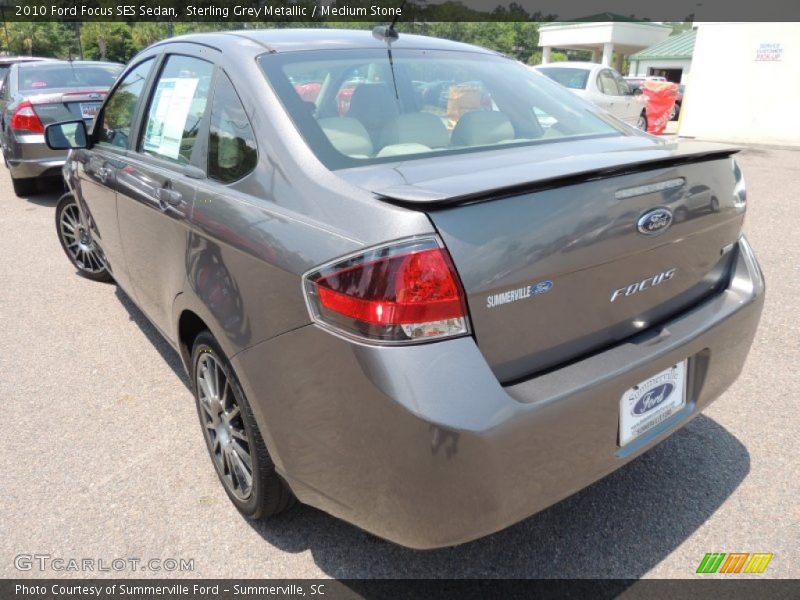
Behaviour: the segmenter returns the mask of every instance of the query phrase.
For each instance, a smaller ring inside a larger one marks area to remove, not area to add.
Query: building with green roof
[[[647,76],[661,76],[676,83],[685,83],[691,68],[697,31],[693,29],[679,34],[673,35],[654,45],[629,56],[628,58],[630,66],[629,75],[642,77]]]

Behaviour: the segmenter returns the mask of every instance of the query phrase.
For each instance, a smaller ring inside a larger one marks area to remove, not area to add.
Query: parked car
[[[24,56],[0,56],[0,82],[2,82],[10,68],[14,64],[26,62],[47,61],[52,59],[42,57]]]
[[[642,130],[647,132],[647,117],[643,98],[639,95],[635,95],[623,78],[612,68],[599,64],[584,62],[561,62],[532,67],[565,87],[575,94],[606,110],[618,118]]]
[[[15,193],[19,196],[31,195],[37,191],[37,179],[61,176],[60,170],[66,158],[67,152],[48,149],[44,139],[44,125],[74,117],[83,118],[87,124],[91,123],[108,89],[124,66],[117,63],[86,61],[49,61],[17,62],[10,66],[0,92],[0,140],[6,165],[10,171]]]
[[[685,90],[685,85],[679,84],[676,98],[672,113],[671,114],[671,120],[676,120],[679,118],[682,105],[683,98]]]
[[[492,533],[537,512],[624,465],[685,425],[721,394],[740,372],[759,321],[764,295],[763,275],[741,230],[746,204],[744,180],[729,146],[687,141],[663,141],[635,130],[511,59],[470,45],[403,34],[388,46],[385,32],[312,29],[199,34],[165,40],[138,54],[111,90],[91,131],[82,119],[47,126],[47,140],[55,149],[73,149],[63,170],[69,189],[55,210],[58,238],[76,270],[92,280],[115,280],[178,352],[191,379],[202,434],[218,476],[233,504],[250,519],[272,516],[299,499],[394,542],[420,549],[452,545]],[[421,105],[418,90],[451,77],[448,115],[472,104],[451,127],[436,97]],[[292,81],[326,81],[312,104],[301,96]],[[718,210],[682,209],[697,186]],[[341,88],[354,87],[346,114],[339,115]],[[366,68],[369,78],[356,84],[352,75]]]
[[[662,76],[626,76],[622,78],[629,86],[633,90],[639,88],[644,81],[659,81],[664,82],[668,80]]]

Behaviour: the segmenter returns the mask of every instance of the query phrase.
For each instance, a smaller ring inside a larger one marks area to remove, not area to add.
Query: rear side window
[[[107,88],[112,86],[123,68],[119,65],[92,65],[65,63],[51,65],[43,62],[30,65],[23,65],[19,67],[18,84],[19,89],[25,91],[44,91],[54,89],[89,87]]]
[[[103,143],[126,149],[128,144],[132,122],[146,82],[154,63],[153,59],[148,59],[140,64],[126,75],[110,95],[102,111],[100,119],[97,123],[98,143]]]
[[[149,108],[141,148],[146,154],[183,164],[189,163],[206,110],[213,72],[213,65],[203,60],[179,55],[173,55],[168,58],[155,86]]]
[[[208,162],[208,174],[210,178],[226,183],[237,181],[252,171],[255,167],[257,160],[257,150],[255,137],[241,101],[228,77],[220,70],[217,77],[211,111]]]

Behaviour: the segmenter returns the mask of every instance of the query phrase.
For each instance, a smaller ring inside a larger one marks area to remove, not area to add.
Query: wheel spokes
[[[244,426],[243,416],[237,395],[222,365],[212,353],[204,353],[198,360],[196,370],[196,379],[197,399],[204,433],[213,459],[221,478],[230,493],[243,500],[252,493],[253,483],[253,458],[251,454],[251,444]]]
[[[70,204],[62,212],[60,222],[60,234],[68,253],[77,267],[82,270],[93,273],[99,272],[105,269],[105,263],[87,230],[82,228],[80,210],[77,204]]]

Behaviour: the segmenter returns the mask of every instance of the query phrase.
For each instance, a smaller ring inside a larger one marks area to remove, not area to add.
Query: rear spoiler
[[[458,205],[477,203],[556,188],[647,171],[728,158],[742,150],[737,147],[723,147],[714,144],[713,149],[682,153],[663,158],[655,158],[639,161],[621,161],[595,168],[579,171],[569,170],[568,164],[540,168],[541,176],[536,177],[535,168],[531,167],[534,177],[523,182],[471,192],[448,195],[442,193],[433,186],[399,185],[373,191],[378,198],[389,203],[407,207],[419,208],[423,206],[426,211]]]

